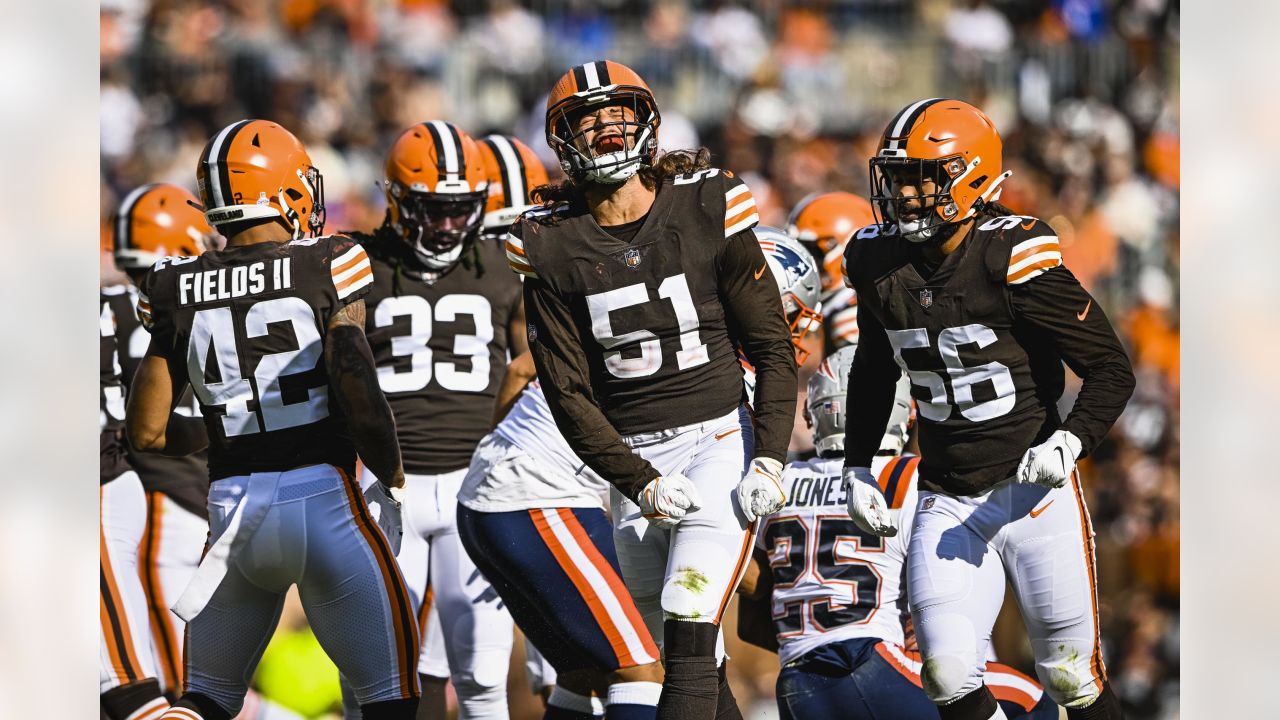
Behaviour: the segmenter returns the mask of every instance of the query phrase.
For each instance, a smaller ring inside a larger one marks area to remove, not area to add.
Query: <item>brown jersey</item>
[[[124,448],[123,430],[125,417],[125,397],[118,354],[116,319],[109,302],[109,294],[100,291],[100,484],[104,484],[130,470]]]
[[[199,403],[209,436],[209,475],[211,480],[257,472],[278,472],[324,462],[354,474],[355,452],[338,404],[330,401],[329,379],[323,358],[323,340],[330,320],[343,306],[362,299],[372,281],[368,257],[360,246],[345,236],[329,236],[289,242],[236,246],[195,257],[162,259],[144,277],[139,287],[138,316],[152,334],[153,353],[167,358],[173,376],[189,382]]]
[[[374,281],[367,298],[366,332],[377,367],[379,383],[393,410],[405,471],[411,474],[438,474],[467,467],[477,443],[492,429],[493,404],[508,361],[509,342],[508,329],[513,317],[523,310],[520,279],[508,271],[502,246],[496,240],[477,238],[474,252],[442,274],[424,273],[415,263],[407,246],[393,237],[353,234],[365,247],[371,259]]]
[[[910,377],[920,423],[921,478],[924,485],[956,494],[978,493],[1011,476],[1024,452],[1062,426],[1080,438],[1085,455],[1096,447],[1124,407],[1133,387],[1132,370],[1124,350],[1101,309],[1061,263],[1057,238],[1048,225],[1032,217],[1010,215],[997,217],[981,216],[960,246],[933,268],[916,246],[897,235],[891,226],[872,225],[858,232],[845,251],[845,273],[858,298],[860,338],[849,389],[850,418],[846,448],[849,466],[868,464],[883,434],[895,382],[901,369]],[[1065,423],[1056,407],[1064,388],[1064,360],[1085,383]]]
[[[757,370],[756,454],[783,460],[794,416],[796,373],[789,332],[775,284],[752,230],[759,220],[748,186],[730,173],[713,169],[663,180],[645,220],[631,239],[617,237],[599,226],[585,206],[569,205],[527,212],[508,235],[507,253],[512,268],[525,275],[530,344],[550,407],[571,446],[586,463],[611,482],[636,491],[657,472],[622,444],[620,435],[674,428],[724,416],[744,402],[743,372],[738,353],[740,347]]]
[[[126,442],[129,463],[137,473],[145,491],[164,493],[187,511],[207,519],[208,471],[208,455],[205,449],[184,457],[173,457],[158,453],[137,452]],[[150,343],[150,334],[138,319],[136,311],[137,290],[129,285],[114,285],[103,288],[102,292],[107,299],[115,316],[119,356],[123,382],[127,392]],[[174,412],[187,417],[198,417],[200,409],[189,386],[182,394]]]

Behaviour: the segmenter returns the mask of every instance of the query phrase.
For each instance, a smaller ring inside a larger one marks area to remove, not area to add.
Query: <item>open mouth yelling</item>
[[[621,151],[625,149],[622,135],[618,134],[608,134],[595,139],[592,146],[593,150],[599,155]]]

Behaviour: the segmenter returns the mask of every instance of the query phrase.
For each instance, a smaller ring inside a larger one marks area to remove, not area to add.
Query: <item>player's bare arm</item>
[[[536,368],[531,354],[527,349],[512,359],[508,366],[499,389],[495,403],[493,422],[495,426],[504,418],[514,405],[528,383],[536,377]]]
[[[797,369],[790,331],[779,299],[777,282],[772,278],[762,251],[752,232],[748,229],[728,239],[719,259],[720,291],[733,334],[756,373],[756,386],[753,407],[756,423],[755,456],[784,462],[795,416]]]
[[[168,360],[163,356],[149,352],[142,360],[130,388],[126,416],[126,431],[131,442],[138,451],[163,453],[172,456],[186,456],[208,447],[208,438],[201,419],[172,413],[175,403],[186,383],[184,377],[175,377],[170,373]]]
[[[523,299],[520,299],[513,309],[507,325],[508,342],[509,352],[512,358],[528,352],[529,346],[525,311]]]
[[[365,306],[362,300],[348,304],[331,318],[325,338],[325,359],[331,386],[347,419],[349,430],[358,455],[380,481],[392,487],[403,487],[404,474],[399,445],[396,437],[394,416],[379,385],[373,357],[364,333]]]

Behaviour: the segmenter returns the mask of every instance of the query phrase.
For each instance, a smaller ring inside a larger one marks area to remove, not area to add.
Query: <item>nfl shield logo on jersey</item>
[[[636,268],[641,262],[641,255],[639,249],[628,249],[624,254],[624,260],[628,268]]]
[[[919,299],[920,305],[924,308],[928,308],[932,306],[933,302],[933,292],[929,289],[922,289],[919,293]]]

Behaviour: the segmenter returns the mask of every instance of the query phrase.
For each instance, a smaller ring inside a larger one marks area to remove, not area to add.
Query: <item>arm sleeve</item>
[[[859,340],[849,378],[846,407],[846,435],[845,439],[846,467],[869,467],[879,448],[892,412],[896,386],[902,372],[895,361],[884,327],[869,310],[864,308],[857,315]]]
[[[797,394],[797,369],[790,331],[782,307],[777,286],[753,232],[748,229],[737,233],[727,240],[718,259],[719,290],[733,336],[756,371],[756,383],[753,406],[755,418],[755,455],[784,463],[794,423]]]
[[[531,275],[526,277],[524,289],[526,319],[532,329],[529,346],[537,369],[537,375],[555,421],[568,444],[589,467],[631,499],[635,500],[645,485],[660,474],[649,462],[632,451],[604,415],[591,392],[588,363],[583,345],[570,311],[555,293],[542,281]]]
[[[1135,381],[1130,361],[1103,310],[1066,267],[1059,265],[1037,275],[1029,281],[1011,286],[1011,301],[1015,315],[1019,320],[1044,333],[1067,365],[1083,382],[1074,406],[1061,426],[1081,440],[1082,456],[1087,456],[1101,441],[1124,409],[1135,387]]]

